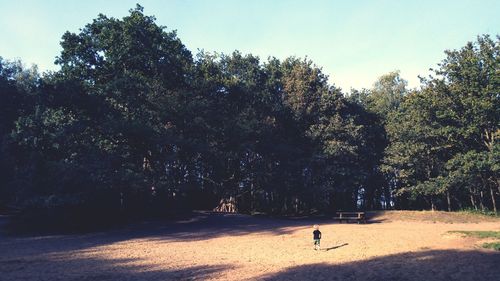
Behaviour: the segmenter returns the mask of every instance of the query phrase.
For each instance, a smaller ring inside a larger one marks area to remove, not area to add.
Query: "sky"
[[[64,31],[77,32],[101,13],[109,17],[123,18],[137,3],[144,7],[145,15],[155,15],[157,25],[166,26],[167,31],[176,30],[179,38],[194,55],[200,50],[230,54],[235,50],[259,56],[264,63],[270,55],[282,59],[291,56],[308,57],[328,75],[330,83],[347,91],[351,89],[371,88],[379,76],[398,69],[411,88],[420,86],[418,76],[427,76],[430,68],[435,68],[445,57],[444,50],[460,49],[469,41],[474,41],[479,34],[489,34],[494,37],[500,34],[500,0],[433,0],[410,1],[382,0],[323,1],[319,0],[118,0],[65,0],[0,0],[0,56],[9,60],[20,59],[27,65],[36,64],[41,71],[57,70],[54,60],[61,52],[60,41]]]

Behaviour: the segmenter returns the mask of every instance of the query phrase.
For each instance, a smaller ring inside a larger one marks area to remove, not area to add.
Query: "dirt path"
[[[174,222],[148,222],[106,232],[77,235],[26,237],[0,237],[0,281],[19,280],[500,280],[500,253],[482,249],[475,244],[478,240],[445,234],[451,230],[500,230],[499,221],[454,224],[437,222],[397,221],[381,219],[365,225],[332,223],[322,220],[289,220],[262,218],[239,215],[197,213],[193,217]],[[318,223],[323,234],[322,251],[313,251],[312,246],[312,227],[313,223]]]

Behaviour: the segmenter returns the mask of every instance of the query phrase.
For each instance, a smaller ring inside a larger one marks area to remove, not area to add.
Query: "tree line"
[[[254,55],[235,52],[228,54],[200,52],[194,55],[186,48],[174,32],[156,24],[155,18],[144,14],[142,7],[138,6],[122,19],[111,18],[101,14],[77,33],[66,32],[62,37],[62,50],[55,62],[61,70],[40,74],[35,67],[27,68],[19,61],[0,60],[0,206],[25,210],[72,213],[135,213],[176,211],[195,208],[210,209],[217,206],[245,213],[301,214],[322,213],[338,210],[373,209],[431,209],[454,210],[470,208],[496,211],[500,191],[499,168],[500,68],[500,40],[484,34],[460,49],[445,52],[445,58],[431,76],[422,79],[420,89],[408,89],[407,83],[397,71],[381,76],[371,89],[353,90],[347,93],[329,83],[321,68],[308,59],[293,57],[282,60],[272,57],[264,61]]]

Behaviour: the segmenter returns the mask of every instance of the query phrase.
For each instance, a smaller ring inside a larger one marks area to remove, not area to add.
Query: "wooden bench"
[[[336,220],[339,220],[340,224],[343,221],[349,222],[347,221],[356,221],[359,223],[364,222],[362,223],[366,223],[366,219],[365,212],[336,212],[336,216],[332,218]]]

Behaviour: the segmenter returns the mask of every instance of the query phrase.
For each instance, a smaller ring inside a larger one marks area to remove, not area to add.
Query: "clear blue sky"
[[[60,52],[60,38],[65,31],[76,32],[100,13],[120,19],[137,3],[142,5],[146,14],[156,16],[158,25],[166,26],[168,30],[176,29],[182,42],[195,54],[198,49],[230,53],[235,50],[260,56],[264,61],[269,55],[282,59],[289,56],[308,56],[330,76],[330,82],[347,90],[351,88],[370,88],[379,75],[398,69],[412,88],[419,85],[417,75],[427,75],[429,67],[435,67],[444,57],[443,50],[460,48],[480,34],[488,34],[495,36],[500,33],[500,0],[394,1],[371,0],[335,1],[247,0],[127,0],[113,1],[39,0],[0,0],[0,55],[6,59],[21,59],[27,64],[37,64],[42,71],[58,69],[52,62]]]

